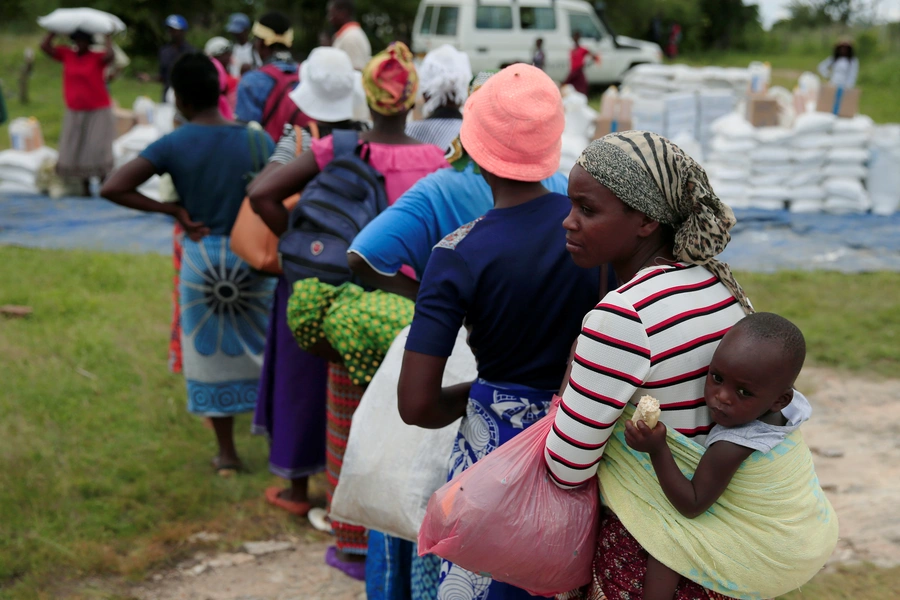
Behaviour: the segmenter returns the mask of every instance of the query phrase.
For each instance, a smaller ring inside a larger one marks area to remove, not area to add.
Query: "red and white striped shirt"
[[[704,399],[704,385],[712,355],[725,333],[745,315],[739,303],[716,277],[701,266],[677,264],[643,269],[630,281],[605,297],[584,319],[582,332],[578,339],[571,375],[552,429],[546,441],[545,457],[553,479],[562,487],[578,486],[594,476],[608,439],[627,402],[636,403],[642,395],[649,394],[660,401],[661,422],[702,444],[712,425]]]

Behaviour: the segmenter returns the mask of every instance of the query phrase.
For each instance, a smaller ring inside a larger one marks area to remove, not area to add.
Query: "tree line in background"
[[[605,12],[607,20],[618,33],[645,39],[651,38],[652,21],[656,19],[667,36],[675,23],[681,30],[680,50],[688,53],[714,50],[765,51],[773,52],[794,50],[797,40],[805,40],[797,32],[820,30],[822,39],[811,39],[809,51],[818,52],[833,41],[828,40],[851,27],[871,25],[874,20],[879,0],[793,0],[788,8],[789,18],[775,24],[771,32],[763,31],[758,6],[744,4],[744,0],[608,0],[594,3],[597,9]],[[325,14],[326,0],[127,0],[1,0],[0,5],[0,21],[7,29],[32,28],[36,17],[59,7],[87,6],[115,13],[129,26],[125,47],[132,56],[153,57],[165,37],[163,19],[170,13],[184,14],[193,28],[188,37],[195,46],[201,47],[209,36],[224,34],[224,25],[230,12],[243,12],[255,18],[268,10],[279,10],[289,15],[294,23],[297,55],[303,56],[317,44],[319,32],[328,30]],[[356,0],[358,17],[370,36],[376,51],[394,39],[410,42],[413,24],[420,0]],[[862,47],[880,48],[879,38],[862,33]],[[888,31],[900,38],[900,23]]]

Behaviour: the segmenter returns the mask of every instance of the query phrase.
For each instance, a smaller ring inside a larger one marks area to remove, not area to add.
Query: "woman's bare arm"
[[[319,172],[319,167],[311,150],[302,154],[291,162],[279,168],[270,170],[268,174],[264,176],[266,169],[255,179],[248,191],[251,206],[274,234],[279,237],[287,230],[289,222],[289,212],[283,205],[284,200],[294,194],[300,192]]]

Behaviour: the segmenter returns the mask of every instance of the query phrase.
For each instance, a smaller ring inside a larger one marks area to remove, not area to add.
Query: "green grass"
[[[15,599],[55,597],[62,578],[65,589],[78,589],[80,579],[95,576],[137,578],[156,566],[171,564],[193,550],[185,540],[191,532],[204,529],[223,533],[222,547],[280,532],[309,532],[261,502],[261,492],[273,479],[266,473],[266,443],[248,435],[249,418],[238,419],[237,442],[253,473],[228,480],[213,476],[208,462],[214,451],[213,434],[186,412],[183,379],[166,372],[166,350],[170,320],[171,262],[166,256],[35,250],[0,247],[0,304],[31,305],[35,313],[26,319],[0,319],[0,516],[0,597]],[[773,275],[737,274],[760,310],[776,311],[795,320],[807,334],[811,363],[886,375],[899,372],[900,307],[896,295],[885,291],[900,289],[900,274],[845,275],[826,273],[785,273]],[[892,582],[900,583],[900,573],[887,571]],[[868,579],[857,577],[852,585],[863,585]]]
[[[900,273],[881,272],[850,275],[833,272],[781,272],[773,274],[738,273],[737,277],[758,311],[776,312],[790,319],[800,327],[806,337],[809,364],[897,377],[900,372],[900,297],[893,291],[900,289]]]
[[[19,117],[35,117],[40,121],[43,134],[48,145],[57,147],[62,124],[64,107],[62,92],[62,65],[41,53],[39,46],[42,38],[41,34],[17,35],[0,32],[0,75],[10,120]],[[111,96],[124,108],[130,108],[137,97],[144,95],[158,100],[161,89],[159,84],[143,84],[132,78],[123,77],[110,84]],[[29,103],[23,105],[19,100],[19,75],[23,62],[25,48],[32,48],[36,55],[34,69],[29,86]],[[0,150],[9,148],[8,122],[0,127]]]
[[[29,305],[35,314],[25,319],[0,319],[0,516],[0,598],[33,598],[62,576],[77,578],[89,575],[140,576],[147,568],[174,561],[187,551],[185,537],[200,528],[223,531],[225,545],[299,528],[261,502],[262,491],[273,479],[267,472],[267,446],[263,438],[249,436],[249,415],[237,419],[237,444],[253,473],[230,479],[214,477],[209,461],[215,452],[214,434],[186,412],[183,378],[168,373],[166,359],[171,303],[171,259],[159,256],[0,248],[0,304]]]

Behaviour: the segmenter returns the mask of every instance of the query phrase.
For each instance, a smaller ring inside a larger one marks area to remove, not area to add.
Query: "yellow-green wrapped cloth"
[[[361,287],[351,283],[345,283],[337,287],[321,282],[314,277],[296,282],[287,306],[287,320],[297,342],[304,350],[309,350],[323,337],[341,355],[354,385],[365,386],[370,382],[395,338],[402,329],[411,323],[414,312],[414,303],[406,298],[382,291],[365,292]]]
[[[806,583],[825,565],[838,540],[838,520],[816,477],[811,454],[799,431],[794,432],[768,454],[754,452],[741,466],[718,501],[705,513],[694,519],[685,518],[670,503],[661,489],[648,455],[629,448],[624,439],[624,419],[630,419],[634,407],[629,406],[615,428],[600,465],[601,498],[648,553],[675,571],[707,588],[733,598],[752,599],[777,597]],[[694,472],[706,448],[669,428],[668,442],[677,464],[689,478]]]

